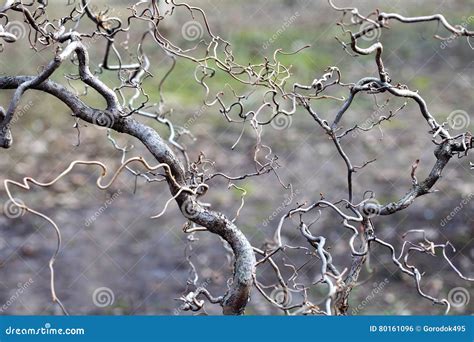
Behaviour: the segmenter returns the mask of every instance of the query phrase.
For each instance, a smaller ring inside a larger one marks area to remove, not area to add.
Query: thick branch
[[[172,174],[166,174],[172,196],[176,195],[176,201],[184,215],[197,224],[205,227],[211,232],[220,236],[230,244],[235,256],[233,282],[221,303],[224,314],[242,314],[248,301],[251,287],[253,283],[253,278],[255,263],[255,256],[250,244],[244,235],[231,221],[221,214],[204,208],[197,203],[194,195],[184,191],[179,192],[181,186],[187,186],[183,167],[172,151],[165,143],[155,130],[129,117],[123,117],[107,110],[103,111],[89,107],[63,86],[48,80],[39,84],[31,83],[31,88],[46,92],[56,97],[67,105],[72,110],[73,115],[87,122],[96,124],[98,116],[105,115],[112,119],[110,127],[118,132],[125,133],[135,137],[141,141],[158,161],[169,165]],[[31,76],[18,76],[14,77],[0,77],[0,89],[16,89],[26,82],[31,82],[35,78]],[[186,203],[192,203],[194,213],[191,218],[185,211],[187,207]],[[171,181],[172,177],[176,182]]]

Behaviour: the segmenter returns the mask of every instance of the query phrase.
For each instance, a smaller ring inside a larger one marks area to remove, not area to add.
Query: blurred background
[[[208,233],[194,234],[198,241],[190,242],[182,228],[186,221],[174,202],[163,217],[152,220],[170,197],[167,186],[161,183],[148,183],[129,174],[122,174],[110,189],[101,192],[94,185],[99,169],[81,166],[53,187],[28,191],[14,188],[14,197],[55,219],[63,234],[63,245],[55,266],[57,293],[71,314],[182,314],[177,298],[184,294],[191,268],[186,258],[190,257],[199,272],[199,283],[205,283],[213,295],[223,295],[231,270],[231,263],[219,238]],[[189,1],[204,9],[213,32],[231,43],[237,60],[242,64],[261,62],[264,57],[271,58],[275,49],[293,51],[307,44],[312,46],[296,55],[281,56],[282,63],[293,66],[291,82],[307,84],[320,77],[328,66],[338,66],[344,82],[354,82],[363,77],[377,75],[373,57],[350,57],[333,37],[342,35],[337,23],[341,16],[324,1],[258,0]],[[282,187],[273,174],[235,182],[247,191],[246,202],[236,223],[255,246],[260,246],[272,237],[280,217],[297,203],[315,201],[322,194],[334,200],[346,197],[346,172],[343,162],[331,143],[307,113],[298,110],[285,130],[267,126],[261,138],[279,158],[279,173],[284,182],[293,184],[294,196]],[[1,151],[0,167],[2,179],[20,180],[27,175],[43,182],[52,179],[76,159],[101,161],[114,170],[120,165],[121,155],[106,138],[106,131],[79,121],[80,145],[74,119],[67,107],[51,96],[30,90],[23,98],[12,130],[15,144],[9,149]],[[462,111],[473,117],[474,51],[465,38],[444,42],[432,38],[434,34],[448,34],[434,22],[412,25],[391,22],[391,28],[382,32],[380,38],[384,45],[384,62],[394,84],[400,83],[420,92],[437,120],[444,122],[453,111]],[[373,190],[381,203],[398,199],[411,188],[410,170],[414,161],[419,158],[418,178],[423,179],[434,165],[433,146],[428,128],[415,103],[409,101],[396,118],[371,131],[348,136],[343,145],[355,164],[378,159],[355,175],[355,201],[361,201],[365,190]],[[376,233],[399,250],[403,242],[402,234],[411,229],[425,229],[432,241],[443,243],[449,240],[457,249],[448,255],[454,264],[468,276],[473,276],[474,240],[473,198],[474,184],[468,158],[452,158],[436,188],[438,192],[418,198],[408,209],[390,216],[374,218]],[[48,262],[56,247],[56,236],[51,226],[31,213],[12,218],[0,215],[0,303],[9,303],[1,314],[51,314],[59,312],[50,299]],[[204,90],[193,78],[195,64],[178,58],[176,68],[163,86],[165,105],[173,122],[190,130],[196,139],[185,136],[179,141],[187,146],[191,160],[196,160],[201,152],[215,163],[215,170],[234,175],[252,172],[255,132],[247,128],[236,149],[230,150],[242,130],[240,125],[230,125],[217,109],[202,107]],[[362,284],[353,290],[350,303],[354,307],[364,304],[350,314],[442,314],[443,309],[420,297],[415,291],[413,279],[403,276],[392,263],[388,250],[375,247],[370,255],[370,266],[364,269],[360,278]],[[339,6],[357,6],[362,14],[377,9],[409,16],[443,13],[450,22],[474,29],[474,1],[357,1],[337,0]],[[472,283],[460,279],[441,256],[419,255],[411,259],[424,274],[422,286],[427,294],[440,298],[461,287],[468,300],[453,307],[451,314],[473,314]],[[34,52],[25,40],[5,45],[0,60],[1,75],[34,74],[53,58],[52,50]],[[313,228],[315,233],[326,236],[336,263],[342,269],[350,265],[349,234],[331,212],[326,212]],[[377,108],[371,95],[359,95],[342,123],[347,128],[356,123],[370,124],[375,118],[401,106],[404,101],[393,98],[382,110]],[[226,187],[228,182],[216,178],[209,183],[210,189],[204,200],[232,218],[239,207],[241,192]],[[157,86],[172,63],[168,57],[150,41],[143,46],[152,63],[152,77],[146,80],[145,87],[153,102],[158,102]],[[300,279],[310,282],[318,278],[318,263],[297,250],[286,254],[285,259],[300,267]],[[183,24],[191,19],[188,12],[182,10],[161,28],[169,38],[187,47],[190,43],[182,35]],[[270,306],[255,290],[246,314],[281,314]],[[131,1],[94,1],[97,10],[109,7],[113,16],[126,17]],[[135,53],[142,29],[118,36],[122,54]],[[313,105],[323,117],[332,118],[342,103],[334,100],[319,100]],[[91,67],[97,71],[106,47],[103,40],[90,42]],[[127,156],[142,155],[151,162],[152,156],[133,139],[113,134],[121,146],[132,144],[136,147]],[[293,223],[284,226],[284,238],[291,245],[306,245]],[[114,299],[108,306],[95,305],[93,295],[102,287],[111,289]],[[50,17],[58,17],[71,9],[61,1],[50,1]],[[219,72],[210,82],[212,92],[218,92],[230,78]],[[52,78],[66,85],[63,75],[74,70],[74,64],[65,63]],[[116,72],[103,71],[101,79],[110,86],[118,85]],[[103,107],[103,100],[92,93],[83,99],[92,106]],[[247,102],[247,110],[258,107],[262,99],[253,95]],[[1,91],[0,104],[7,107],[12,91]],[[166,137],[168,128],[150,119],[149,123]],[[270,269],[259,269],[261,281],[271,280]],[[210,314],[220,314],[220,307],[211,305],[206,308]],[[230,83],[239,92],[250,92],[243,85]],[[90,30],[92,24],[85,17],[81,29]],[[473,123],[467,122],[459,133],[473,129]],[[315,302],[325,294],[315,290],[312,295]],[[12,17],[22,30],[22,16]],[[7,203],[7,195],[2,187],[1,202]],[[342,89],[334,96],[347,96],[347,91]],[[380,95],[378,101],[382,103],[390,96]],[[72,82],[81,91],[81,84]]]

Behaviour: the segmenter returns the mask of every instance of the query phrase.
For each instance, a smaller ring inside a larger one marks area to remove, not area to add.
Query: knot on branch
[[[471,133],[468,131],[464,133],[452,138],[453,139],[447,139],[440,144],[434,153],[437,159],[448,158],[457,154],[460,156],[467,155],[470,149],[474,148],[474,138]]]

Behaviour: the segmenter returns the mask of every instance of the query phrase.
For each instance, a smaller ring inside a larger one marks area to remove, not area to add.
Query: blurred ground
[[[101,192],[93,186],[99,171],[80,166],[72,175],[51,188],[15,192],[15,196],[34,208],[51,216],[60,225],[63,236],[63,247],[56,263],[56,278],[58,295],[72,314],[173,314],[180,304],[173,299],[184,293],[190,269],[185,256],[189,246],[181,227],[185,222],[174,202],[165,217],[153,221],[148,218],[160,211],[169,195],[167,187],[159,183],[150,184],[123,174],[109,191]],[[331,65],[339,66],[347,83],[376,72],[372,57],[353,58],[344,53],[333,37],[341,31],[335,24],[340,17],[323,1],[245,1],[193,1],[206,9],[212,30],[229,41],[241,62],[269,57],[277,47],[290,51],[307,44],[313,46],[301,54],[284,57],[285,63],[294,65],[294,79],[301,83],[309,83]],[[385,63],[395,85],[399,82],[419,91],[436,117],[442,121],[455,109],[473,113],[474,64],[473,51],[464,38],[445,45],[431,37],[436,31],[436,23],[405,26],[393,22],[391,30],[383,32]],[[115,169],[122,155],[106,140],[106,131],[81,124],[80,146],[76,146],[77,132],[67,108],[51,97],[30,91],[22,101],[23,114],[13,128],[14,146],[1,152],[0,167],[2,177],[17,180],[29,176],[42,180],[50,180],[75,159],[97,159]],[[428,174],[434,162],[433,150],[426,126],[414,103],[409,103],[397,118],[383,126],[383,133],[377,130],[349,138],[345,144],[355,163],[377,158],[376,162],[357,174],[355,188],[359,200],[366,189],[374,190],[381,201],[395,200],[411,187],[410,165],[420,158],[419,179]],[[402,243],[401,234],[410,229],[426,229],[433,240],[440,242],[451,241],[458,250],[449,256],[459,268],[472,277],[474,252],[474,204],[471,200],[444,226],[442,220],[474,191],[473,172],[469,172],[469,157],[450,162],[437,186],[438,192],[418,199],[410,208],[392,216],[374,219],[378,235],[400,248]],[[48,261],[57,243],[52,228],[40,219],[27,214],[15,219],[0,216],[0,303],[6,303],[20,286],[31,279],[31,284],[17,300],[13,301],[4,314],[49,314],[57,312],[50,299]],[[188,123],[197,140],[185,139],[192,161],[202,152],[216,163],[216,169],[232,175],[251,170],[255,135],[248,129],[235,151],[229,150],[240,133],[240,126],[229,125],[217,111],[207,110],[196,116],[201,107],[202,88],[191,79],[193,65],[178,60],[177,68],[165,85],[164,94],[169,106],[174,108],[173,121],[182,125]],[[279,157],[280,174],[286,182],[291,182],[298,195],[292,203],[315,200],[322,193],[331,198],[345,197],[343,164],[322,132],[304,112],[297,112],[289,129],[280,132],[269,127],[262,137]],[[412,280],[399,275],[386,251],[376,247],[370,257],[371,272],[366,269],[360,278],[366,282],[354,290],[351,299],[353,304],[366,303],[356,314],[439,314],[443,311],[417,295]],[[272,236],[279,219],[269,219],[277,208],[283,207],[288,195],[272,174],[236,183],[247,190],[246,204],[237,223],[254,245],[259,246]],[[373,9],[410,15],[444,13],[450,22],[461,23],[473,15],[474,1],[341,1],[337,4],[357,4],[363,13]],[[192,245],[191,257],[212,293],[221,295],[231,271],[225,250],[217,237],[201,233]],[[462,287],[472,294],[473,285],[459,278],[440,257],[423,256],[415,260],[425,273],[424,290],[431,295],[444,298],[452,288]],[[51,53],[32,53],[23,42],[7,47],[0,57],[1,74],[32,74],[51,57]],[[326,235],[338,265],[351,264],[346,242],[348,236],[335,217],[322,216],[314,232]],[[227,182],[215,180],[206,198],[214,207],[232,217],[240,204],[240,192],[227,189]],[[375,108],[371,96],[360,96],[346,117],[346,125],[365,121],[373,115]],[[155,102],[158,82],[169,66],[169,60],[150,45],[147,52],[160,62],[148,86]],[[103,308],[93,305],[92,294],[100,286],[114,290],[114,305]],[[275,314],[256,291],[249,305],[248,314]],[[334,101],[319,101],[317,110],[331,118],[341,103]],[[294,226],[286,225],[285,237],[290,244],[302,243]],[[473,314],[474,302],[472,298],[466,305],[453,309],[452,314]],[[119,136],[120,144],[135,143],[134,155],[151,156],[136,142]],[[268,41],[292,15],[297,17],[272,44]],[[308,264],[301,269],[302,277],[314,280],[316,265]],[[92,51],[92,63],[98,65],[105,46],[97,44]],[[91,225],[87,223],[110,197],[115,199]],[[302,254],[287,255],[298,266],[307,261]],[[169,24],[168,31],[179,38],[180,25],[176,22]],[[129,3],[117,0],[113,8],[119,15]],[[11,92],[0,93],[1,104],[6,107]],[[103,73],[105,83],[113,84],[115,75]],[[217,74],[214,85],[221,86],[226,78]],[[369,300],[365,300],[382,283],[387,284]],[[392,99],[388,108],[394,109],[403,102]],[[209,313],[220,313],[219,307],[210,307]],[[153,124],[165,136],[166,128]],[[0,200],[6,202],[6,194],[2,191]],[[97,1],[98,8],[107,3]]]

